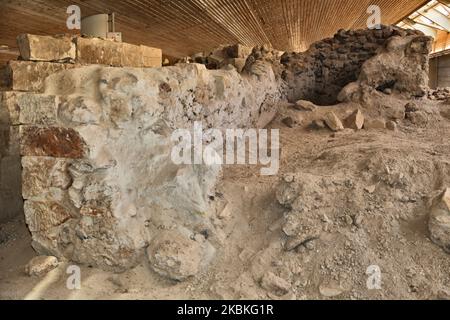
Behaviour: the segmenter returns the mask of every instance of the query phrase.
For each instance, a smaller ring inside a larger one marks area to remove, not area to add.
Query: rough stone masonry
[[[15,61],[10,61],[6,67],[0,69],[0,134],[2,138],[0,148],[0,222],[23,214],[23,202],[21,188],[21,171],[19,145],[19,110],[34,107],[38,100],[32,98],[25,92],[43,92],[46,78],[51,75],[64,70],[77,68],[89,65],[93,60],[97,64],[119,67],[123,66],[138,67],[160,67],[162,59],[161,49],[116,42],[93,38],[83,38],[68,36],[41,36],[25,34],[18,37],[18,44],[21,54],[21,60]]]
[[[357,71],[347,66],[347,54],[339,51],[355,46],[355,37],[361,37],[356,44],[363,46],[367,38],[378,34],[372,31],[339,32],[335,39],[315,44],[306,54],[286,54],[280,63],[271,50],[256,47],[247,57],[245,66],[239,69],[227,66],[219,70],[208,70],[201,64],[183,64],[161,68],[115,68],[97,65],[71,67],[49,76],[35,89],[41,93],[14,93],[13,102],[2,106],[20,132],[20,153],[22,157],[24,205],[26,220],[33,237],[33,247],[39,252],[110,270],[121,271],[136,265],[147,251],[154,271],[173,279],[182,280],[204,268],[214,255],[214,250],[224,242],[220,231],[211,223],[214,207],[215,186],[221,174],[220,168],[203,166],[174,166],[170,160],[171,143],[170,136],[173,129],[190,128],[194,121],[201,121],[205,128],[238,128],[263,127],[276,111],[277,102],[287,96],[292,99],[324,96],[325,102],[338,97],[350,100],[364,99],[364,90],[385,88],[418,94],[426,82],[430,39],[424,36],[385,28],[364,56],[358,57]],[[316,84],[336,84],[323,96]],[[187,261],[171,253],[192,252],[192,260]],[[389,55],[396,64],[384,63],[383,55]],[[108,65],[122,59],[110,56]],[[89,63],[98,63],[95,57],[90,57]]]
[[[270,65],[261,62],[254,64],[249,74],[244,77],[235,70],[207,70],[203,65],[189,64],[163,68],[116,68],[97,66],[69,69],[46,78],[44,93],[20,93],[15,103],[20,131],[20,151],[22,156],[24,205],[26,221],[33,236],[33,247],[39,252],[117,271],[132,267],[140,260],[149,244],[164,230],[175,232],[179,238],[186,239],[193,233],[209,234],[201,246],[201,257],[210,257],[221,240],[210,221],[210,197],[214,195],[214,188],[221,168],[201,166],[175,166],[170,159],[172,145],[171,134],[174,129],[191,127],[194,121],[202,121],[205,127],[218,129],[257,127],[259,119],[273,109],[280,95],[279,86]],[[178,273],[181,280],[184,273],[178,269]]]

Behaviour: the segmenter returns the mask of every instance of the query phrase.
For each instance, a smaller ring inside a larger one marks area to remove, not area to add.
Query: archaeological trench
[[[419,32],[384,25],[380,30],[341,30],[333,37],[315,43],[304,53],[279,52],[267,46],[249,48],[239,45],[224,45],[210,53],[182,59],[174,65],[161,67],[157,49],[92,38],[21,35],[18,39],[22,59],[8,62],[2,85],[0,117],[1,131],[0,209],[3,218],[23,214],[36,255],[55,257],[59,263],[69,263],[119,276],[144,265],[151,276],[166,284],[181,297],[275,299],[336,298],[433,298],[450,296],[450,141],[450,88],[434,90],[427,87],[431,39]],[[195,122],[201,122],[204,128],[231,129],[281,129],[280,148],[271,152],[281,152],[280,173],[272,177],[262,177],[254,166],[175,165],[171,160],[172,132],[177,129],[192,129]],[[386,291],[366,290],[367,267],[378,264],[384,275]],[[185,286],[195,287],[203,293],[185,293]]]

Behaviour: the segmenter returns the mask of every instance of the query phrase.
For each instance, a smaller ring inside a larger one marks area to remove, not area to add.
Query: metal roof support
[[[434,22],[436,24],[446,30],[444,31],[450,32],[450,19],[443,14],[437,10],[433,8],[430,9],[424,12],[419,12],[419,14]]]

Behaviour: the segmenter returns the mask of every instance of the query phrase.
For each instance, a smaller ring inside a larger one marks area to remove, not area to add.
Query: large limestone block
[[[247,59],[248,57],[252,52],[252,48],[250,47],[244,46],[240,44],[236,44],[227,48],[227,54],[229,58],[238,58]]]
[[[162,67],[162,53],[161,49],[118,42],[96,38],[81,38],[77,38],[77,61],[82,64],[96,64],[120,67]]]
[[[76,57],[76,49],[71,37],[63,36],[59,37],[45,36],[26,34],[18,35],[17,42],[19,47],[21,58],[28,61],[56,61],[60,62],[65,61],[74,61]]]
[[[23,171],[22,176],[22,193],[24,199],[43,200],[47,199],[56,200],[62,200],[64,193],[64,191],[68,189],[72,181],[70,174],[69,176],[68,168],[71,162],[67,159],[61,159],[46,157],[23,157],[22,160]]]
[[[16,96],[16,101],[15,108],[20,110],[19,121],[20,124],[29,124],[52,125],[56,124],[57,120],[57,106],[56,97],[54,96],[35,94],[24,93]]]
[[[432,241],[441,247],[446,251],[450,253],[450,188],[447,188],[446,190],[433,200],[431,208],[430,216],[429,221],[429,229],[431,236]]]
[[[120,65],[124,67],[143,67],[143,58],[141,50],[141,47],[134,45],[126,43],[120,43],[121,49],[122,50],[117,53],[120,53],[121,62]]]
[[[46,62],[15,61],[10,61],[7,66],[7,70],[9,78],[9,90],[18,91],[43,92],[45,87],[45,81],[48,76],[59,72],[76,67],[74,64],[69,64]]]
[[[142,66],[145,67],[161,67],[162,65],[162,50],[160,49],[141,45],[140,48],[140,53],[142,57]]]
[[[57,117],[57,99],[55,96],[22,92],[5,91],[1,94],[2,98],[0,101],[0,125],[13,126],[21,124],[32,124],[51,125],[56,123]]]
[[[121,66],[122,47],[122,43],[118,43],[113,41],[105,40],[97,38],[84,38],[80,37],[76,39],[77,49],[77,61],[82,64],[97,64],[113,66]]]

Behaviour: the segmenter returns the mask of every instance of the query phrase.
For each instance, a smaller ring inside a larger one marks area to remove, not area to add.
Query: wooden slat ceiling
[[[15,39],[19,33],[50,34],[66,33],[66,10],[69,5],[76,4],[80,6],[83,16],[101,13],[116,12],[116,31],[122,31],[124,41],[136,44],[142,44],[162,48],[164,53],[170,56],[180,57],[216,47],[221,44],[238,43],[246,45],[270,44],[278,50],[300,51],[305,50],[313,42],[332,35],[339,29],[364,28],[368,17],[367,8],[373,4],[380,6],[382,13],[382,23],[387,24],[396,23],[427,2],[426,0],[121,0],[0,0],[0,45],[7,45],[12,49],[16,48]]]

